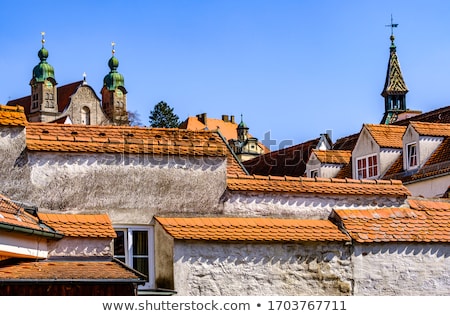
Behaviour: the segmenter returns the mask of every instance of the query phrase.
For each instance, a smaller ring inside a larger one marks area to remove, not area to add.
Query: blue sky
[[[84,71],[87,75],[87,80],[99,96],[103,78],[109,71],[107,63],[111,55],[111,41],[116,42],[116,56],[120,63],[118,70],[124,75],[129,109],[138,113],[143,124],[148,125],[149,111],[160,101],[167,102],[181,119],[205,112],[211,117],[220,118],[222,114],[243,116],[252,134],[262,140],[268,131],[275,143],[294,144],[318,137],[320,133],[331,130],[334,139],[358,132],[363,123],[380,123],[384,109],[383,100],[380,94],[383,87],[389,53],[390,15],[399,26],[394,31],[400,64],[408,89],[407,108],[427,111],[450,105],[450,1],[406,1],[258,0],[92,1],[76,1],[54,1],[50,3],[35,1],[9,1],[2,4],[0,64],[0,103],[30,94],[31,69],[39,62],[37,53],[40,48],[41,32],[46,31],[46,47],[49,52],[48,62],[54,67],[57,82],[61,86],[81,79]]]

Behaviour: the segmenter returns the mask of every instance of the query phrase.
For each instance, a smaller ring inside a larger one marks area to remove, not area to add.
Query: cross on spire
[[[391,23],[389,25],[385,25],[386,27],[390,27],[391,29],[391,36],[393,36],[393,29],[399,26],[398,25],[398,24],[393,22],[393,17],[391,13]]]

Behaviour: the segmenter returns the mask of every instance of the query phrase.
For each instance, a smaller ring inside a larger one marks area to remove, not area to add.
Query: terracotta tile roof
[[[115,260],[110,260],[99,261],[75,260],[59,261],[53,260],[38,261],[4,262],[0,263],[0,282],[19,280],[33,280],[57,282],[72,281],[87,281],[96,282],[103,281],[126,282],[135,282],[144,283],[145,281],[142,275],[128,268]]]
[[[21,207],[12,201],[8,198],[0,194],[0,224],[6,225],[12,227],[10,228],[16,227],[27,228],[31,230],[43,232],[54,232],[52,229],[41,224],[38,217],[32,215],[27,212]]]
[[[450,106],[446,106],[432,111],[426,112],[422,114],[414,116],[409,118],[394,122],[393,124],[396,125],[401,125],[405,126],[409,125],[410,122],[415,121],[425,122],[440,123],[450,123]]]
[[[413,208],[392,208],[368,210],[335,210],[331,216],[333,219],[341,222],[344,228],[353,239],[360,243],[371,242],[450,242],[450,202],[445,207],[412,209]]]
[[[27,120],[24,111],[23,107],[19,106],[12,106],[0,105],[0,126],[26,126],[27,124]]]
[[[231,191],[271,192],[276,193],[290,193],[294,194],[307,193],[319,194],[342,195],[376,195],[405,197],[410,195],[408,189],[399,180],[370,180],[366,179],[360,180],[349,179],[325,178],[287,177],[265,176],[257,176],[228,176],[227,181],[227,188]]]
[[[49,226],[66,236],[75,237],[107,238],[115,238],[116,234],[111,222],[107,214],[94,215],[66,214],[38,213],[40,220]]]
[[[75,93],[78,88],[84,81],[76,81],[78,82],[71,83],[57,88],[57,95],[58,111],[63,112],[69,104],[71,96]],[[27,116],[30,114],[31,104],[31,96],[29,95],[24,97],[13,100],[8,101],[7,105],[13,105],[11,106],[19,105],[23,107]]]
[[[232,241],[274,241],[281,242],[316,241],[345,241],[349,240],[348,236],[339,231],[337,227],[327,220],[297,219],[253,218],[229,218],[221,217],[215,218],[211,217],[199,218],[172,218],[156,217],[155,219],[159,222],[168,233],[176,239],[189,240]]]
[[[429,177],[442,176],[450,173],[450,137],[446,137],[435,151],[431,155],[429,159],[425,163],[425,164],[418,169],[410,171],[405,171],[403,167],[403,154],[398,158],[385,174],[382,178],[387,179],[393,178],[400,180],[405,183],[427,178]]]
[[[250,160],[244,161],[243,164],[250,174],[260,175],[287,176],[303,176],[306,169],[306,165],[312,150],[316,148],[320,139],[321,138],[307,141],[303,143],[264,154]]]
[[[435,199],[437,200],[430,199],[408,198],[407,201],[410,207],[411,208],[415,210],[428,211],[445,211],[447,216],[450,214],[450,199]]]
[[[176,129],[152,128],[122,126],[105,126],[63,125],[40,123],[31,123],[27,126],[26,135],[26,142],[28,150],[43,151],[70,152],[119,153],[151,154],[162,155],[199,156],[218,156],[223,157],[227,155],[227,147],[216,133],[206,131],[198,132]]]
[[[312,149],[312,153],[316,155],[317,159],[322,163],[335,164],[348,164],[351,160],[351,156],[352,152],[348,150],[318,150]]]
[[[411,122],[410,125],[416,130],[419,135],[428,136],[450,136],[450,124],[439,123],[417,122]]]
[[[385,148],[403,148],[402,137],[406,129],[406,126],[402,126],[379,124],[364,124],[364,126],[369,132],[374,139],[380,147]]]

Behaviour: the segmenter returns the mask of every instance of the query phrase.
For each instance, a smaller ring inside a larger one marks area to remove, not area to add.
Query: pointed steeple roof
[[[387,69],[386,78],[383,90],[381,94],[384,98],[388,95],[403,95],[407,93],[408,89],[404,80],[403,77],[398,59],[396,52],[396,47],[394,42],[395,38],[392,33],[390,37],[391,42],[390,51],[390,56]]]

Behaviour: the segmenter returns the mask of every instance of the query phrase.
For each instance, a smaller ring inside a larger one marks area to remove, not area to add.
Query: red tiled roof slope
[[[350,238],[338,230],[337,227],[327,220],[297,219],[254,218],[227,218],[223,217],[215,218],[210,217],[206,218],[172,218],[157,217],[155,218],[170,235],[176,239],[189,240],[237,241],[295,242],[304,241],[348,241]]]
[[[206,131],[196,132],[178,129],[151,128],[122,126],[97,126],[75,125],[63,125],[40,123],[30,123],[27,127],[26,140],[28,150],[67,152],[116,153],[124,153],[170,155],[221,156],[227,156],[227,147],[216,133]]]
[[[75,237],[105,238],[115,238],[116,234],[108,215],[104,214],[97,215],[67,214],[38,213],[38,215],[42,222],[66,236]]]
[[[389,148],[403,148],[402,137],[406,129],[406,126],[387,125],[381,124],[363,124],[369,132],[380,147]]]
[[[315,154],[318,160],[323,163],[336,164],[348,164],[350,161],[352,152],[348,150],[316,150],[314,149],[311,153]]]
[[[10,106],[0,105],[0,126],[26,126],[28,122],[27,121],[24,111],[23,107],[19,106]]]
[[[0,265],[0,279],[7,280],[47,280],[55,282],[62,281],[92,280],[92,282],[103,280],[121,282],[133,280],[139,280],[140,276],[135,273],[121,264],[114,261],[89,261],[83,260],[75,261],[49,261],[40,261],[24,262],[9,264],[4,263]]]
[[[337,195],[372,195],[405,197],[410,195],[408,189],[399,180],[358,180],[348,179],[326,178],[287,177],[262,176],[228,176],[227,181],[227,188],[231,191],[240,191],[290,193],[294,194],[307,193]]]
[[[409,124],[417,131],[418,135],[442,137],[449,136],[450,136],[450,124],[440,123],[418,122],[414,122],[414,121]]]
[[[39,218],[36,217],[28,213],[21,207],[12,201],[8,198],[0,194],[0,223],[14,227],[18,227],[27,228],[37,231],[46,232],[53,232],[50,228],[40,225]]]
[[[450,203],[440,204],[433,204],[411,202],[416,208],[394,208],[367,210],[334,210],[332,217],[337,218],[342,223],[344,228],[353,239],[360,243],[373,242],[450,242]],[[432,204],[434,208],[429,208]]]

